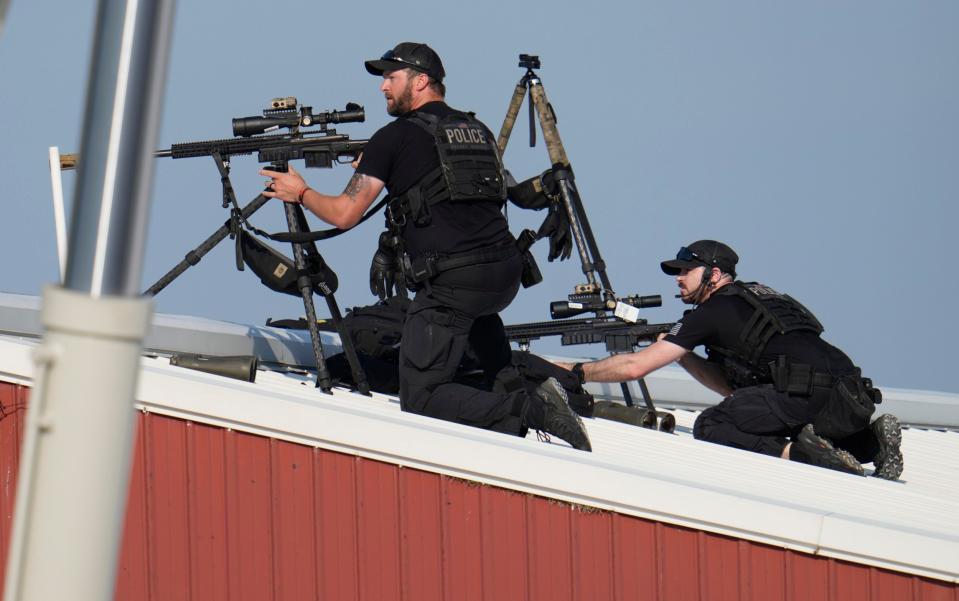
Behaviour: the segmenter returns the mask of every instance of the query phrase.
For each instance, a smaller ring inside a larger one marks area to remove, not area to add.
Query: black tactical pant
[[[503,261],[468,266],[441,273],[430,282],[430,286],[417,291],[408,311],[400,348],[400,402],[403,410],[449,421],[512,434],[525,432],[520,414],[526,391],[506,393],[483,390],[453,381],[467,347],[472,348],[488,382],[492,382],[502,370],[514,370],[511,364],[511,350],[498,312],[508,306],[518,291],[522,266],[521,257],[517,255]]]
[[[703,411],[693,425],[694,438],[778,457],[791,437],[795,436],[805,424],[812,423],[829,393],[828,389],[816,389],[811,397],[790,396],[769,386],[753,386],[739,389],[718,404]],[[848,437],[832,441],[836,447],[849,451],[861,462],[871,462],[878,449],[878,442],[870,428],[866,428]]]

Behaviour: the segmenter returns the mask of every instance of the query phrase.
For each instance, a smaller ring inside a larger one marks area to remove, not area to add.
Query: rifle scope
[[[295,98],[289,98],[292,102],[292,108],[272,108],[264,110],[262,117],[256,116],[236,118],[232,120],[234,136],[243,137],[249,137],[284,128],[290,129],[320,125],[325,129],[326,124],[333,123],[363,122],[365,118],[364,106],[354,103],[347,103],[345,110],[334,110],[313,114],[312,107],[302,106],[297,109]],[[274,106],[278,104],[275,100]]]
[[[602,300],[598,294],[569,295],[569,301],[555,301],[550,304],[550,314],[552,319],[561,319],[574,316],[593,311],[615,310],[616,304]],[[651,295],[643,296],[635,295],[622,298],[617,301],[639,309],[644,308],[658,307],[662,305],[661,295]]]

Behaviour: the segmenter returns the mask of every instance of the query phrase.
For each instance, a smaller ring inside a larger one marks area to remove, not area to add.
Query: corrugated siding
[[[866,599],[959,601],[955,585],[813,556],[693,530],[587,508],[358,457],[141,412],[116,598],[124,600],[256,600],[351,599],[428,601],[434,599],[479,600],[545,599],[568,600],[850,600]],[[0,471],[3,487],[0,491],[0,559],[6,560],[26,389],[0,382]]]
[[[26,387],[0,382],[0,591],[5,580],[6,570],[6,553],[11,535],[13,510],[15,503],[18,466],[26,409],[26,402],[29,391]]]

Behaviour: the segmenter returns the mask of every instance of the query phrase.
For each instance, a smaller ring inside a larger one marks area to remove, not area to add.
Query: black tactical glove
[[[553,173],[553,168],[549,168],[540,174],[539,179],[540,186],[544,194],[554,200],[559,198],[560,192]]]
[[[554,201],[550,204],[548,214],[537,233],[537,240],[549,235],[550,243],[550,248],[547,261],[551,262],[558,258],[565,260],[571,256],[573,241],[571,229],[567,213],[561,202]]]
[[[392,296],[398,264],[397,256],[391,240],[389,232],[385,231],[380,234],[378,248],[373,257],[370,270],[370,287],[371,293],[384,300]]]

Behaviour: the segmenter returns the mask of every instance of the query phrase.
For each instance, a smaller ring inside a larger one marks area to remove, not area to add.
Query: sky
[[[616,294],[661,294],[664,306],[642,311],[650,322],[675,321],[683,312],[674,280],[661,272],[658,264],[695,239],[721,239],[740,253],[739,277],[763,282],[802,301],[825,325],[825,338],[842,349],[880,386],[959,392],[953,345],[959,334],[954,304],[959,292],[953,261],[959,192],[959,3],[951,1],[782,1],[480,2],[467,9],[445,1],[337,3],[204,0],[177,4],[159,145],[231,137],[231,118],[258,115],[273,97],[294,95],[318,112],[358,102],[366,107],[366,123],[339,125],[338,131],[362,140],[389,121],[378,79],[367,74],[362,64],[402,41],[428,42],[444,60],[449,104],[472,111],[498,133],[512,92],[523,71],[516,66],[519,52],[541,56],[540,74]],[[5,184],[0,241],[0,291],[34,295],[59,278],[47,156],[49,145],[70,153],[79,149],[96,5],[93,1],[11,0],[0,37],[0,177]],[[146,289],[224,222],[219,178],[212,159],[157,159],[142,278]],[[303,303],[265,289],[249,271],[235,271],[233,247],[227,239],[156,297],[156,311],[262,325],[268,318],[300,317]],[[382,221],[377,217],[319,248],[339,277],[338,301],[341,308],[369,304],[368,271]],[[533,247],[546,281],[521,293],[503,315],[507,324],[547,320],[550,301],[563,300],[583,278],[577,261],[546,263],[547,242]],[[504,159],[519,180],[549,167],[545,146],[529,147],[524,105]],[[232,161],[232,180],[241,204],[253,199],[263,185],[254,156]],[[312,188],[339,193],[353,172],[347,165],[305,173]],[[270,232],[286,228],[280,206],[271,202],[254,216],[252,223]],[[560,347],[557,342],[539,342],[532,350],[574,356],[603,356],[602,346]],[[508,214],[513,232],[537,225],[544,215],[514,208]],[[66,171],[62,179],[69,208],[77,173]]]

